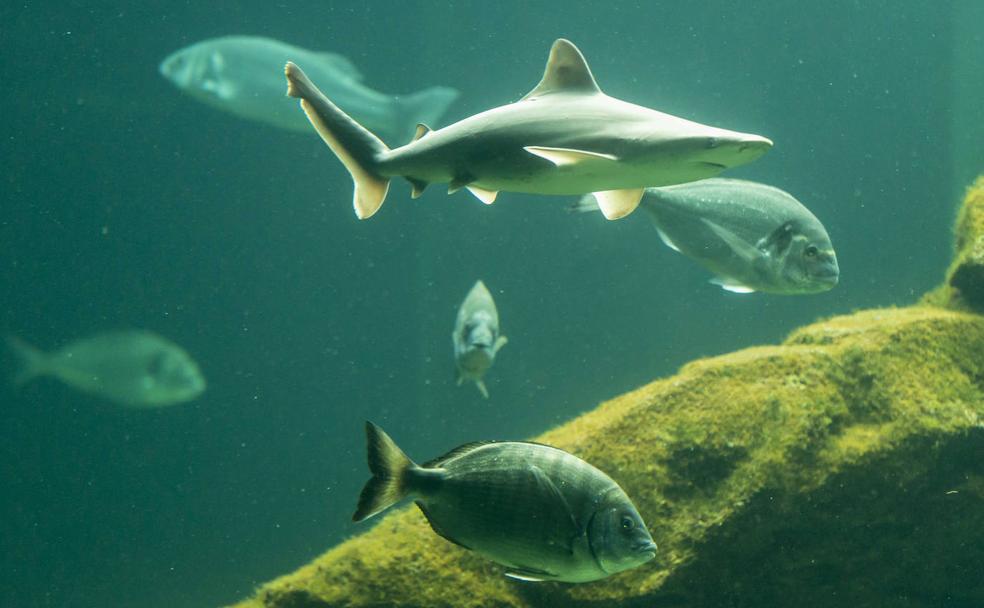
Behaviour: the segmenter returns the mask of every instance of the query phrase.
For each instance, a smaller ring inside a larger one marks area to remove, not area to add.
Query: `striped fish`
[[[373,476],[363,488],[353,520],[360,521],[379,513],[404,498],[412,496],[435,532],[444,538],[506,567],[506,576],[533,581],[590,582],[638,566],[654,558],[656,546],[635,506],[615,481],[590,464],[562,450],[538,443],[502,441],[468,443],[420,466],[411,461],[382,429],[367,421],[368,461]]]

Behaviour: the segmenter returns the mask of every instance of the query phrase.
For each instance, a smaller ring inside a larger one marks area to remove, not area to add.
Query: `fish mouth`
[[[657,547],[656,543],[652,541],[648,541],[637,546],[636,551],[646,556],[648,560],[654,559],[656,554]]]

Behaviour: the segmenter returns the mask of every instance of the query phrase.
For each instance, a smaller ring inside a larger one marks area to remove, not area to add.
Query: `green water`
[[[210,384],[195,402],[156,411],[124,410],[50,380],[0,390],[0,606],[205,606],[233,602],[260,583],[297,567],[359,528],[348,521],[366,469],[361,422],[369,418],[386,427],[409,453],[428,457],[470,439],[527,437],[699,357],[780,339],[793,328],[819,317],[871,306],[909,303],[938,282],[950,255],[950,225],[969,156],[980,152],[972,144],[954,148],[954,93],[975,62],[953,58],[981,47],[956,40],[954,22],[976,3],[896,1],[625,3],[623,2],[320,2],[228,4],[149,2],[99,5],[10,2],[0,8],[0,109],[0,330],[49,349],[101,330],[146,327],[169,337],[195,356]],[[724,293],[695,264],[664,247],[641,216],[614,222],[564,213],[569,199],[504,193],[488,208],[463,191],[449,197],[436,185],[415,201],[400,181],[377,216],[360,222],[351,211],[351,178],[319,139],[241,120],[184,96],[156,72],[164,55],[202,39],[246,32],[347,55],[375,89],[401,93],[440,83],[462,91],[445,123],[519,98],[539,80],[551,41],[564,36],[578,44],[607,94],[693,120],[770,137],[776,147],[760,160],[727,174],[769,183],[791,191],[825,223],[837,250],[842,280],[829,294],[788,298]],[[450,335],[457,304],[478,277],[494,292],[507,345],[486,380],[492,399],[453,381]]]

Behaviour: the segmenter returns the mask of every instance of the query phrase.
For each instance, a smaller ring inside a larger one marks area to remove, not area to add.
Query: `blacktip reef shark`
[[[683,183],[711,177],[725,169],[754,161],[773,145],[768,138],[711,127],[612,98],[601,91],[580,51],[569,40],[559,39],[552,46],[544,74],[538,85],[519,101],[479,113],[436,131],[420,124],[411,143],[392,150],[323,95],[296,64],[288,62],[285,67],[289,96],[296,98],[315,129],[352,175],[355,184],[354,207],[360,220],[374,215],[385,200],[391,178],[404,177],[412,185],[412,196],[417,199],[429,183],[449,183],[449,194],[465,188],[486,204],[493,203],[499,191],[555,195],[594,194],[606,219],[617,219],[629,214],[638,206],[646,187]]]

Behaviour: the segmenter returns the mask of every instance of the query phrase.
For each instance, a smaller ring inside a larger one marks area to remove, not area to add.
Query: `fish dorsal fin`
[[[315,54],[325,65],[345,75],[354,80],[362,80],[363,76],[356,66],[347,58],[339,54],[328,52],[319,52]]]
[[[593,193],[599,207],[606,219],[611,220],[619,219],[629,214],[637,208],[645,192],[644,188],[638,189],[631,189],[602,191]]]
[[[552,46],[543,76],[539,84],[521,99],[525,100],[555,93],[599,94],[601,92],[583,56],[574,44],[565,39],[557,39]]]
[[[411,141],[416,141],[422,138],[433,131],[426,125],[422,123],[418,123],[416,127],[415,133]]]
[[[497,441],[477,441],[464,444],[455,448],[448,452],[430,461],[424,463],[420,466],[424,468],[434,468],[439,467],[451,459],[461,456],[483,446],[491,444],[498,443]]]

